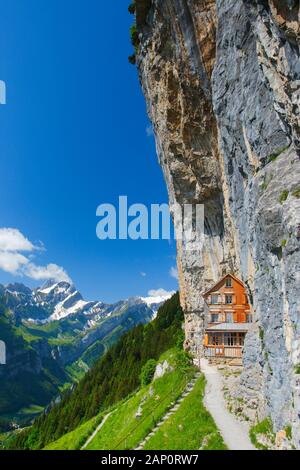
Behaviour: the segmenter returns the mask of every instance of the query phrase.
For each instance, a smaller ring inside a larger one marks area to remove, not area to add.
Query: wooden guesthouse
[[[241,358],[242,356],[245,337],[253,320],[246,289],[243,283],[233,275],[229,274],[224,277],[208,291],[203,295],[207,305],[205,338],[204,343],[206,357],[211,358]]]

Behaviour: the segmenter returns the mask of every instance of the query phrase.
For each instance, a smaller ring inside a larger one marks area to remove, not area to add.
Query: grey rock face
[[[156,380],[162,377],[167,373],[173,370],[172,369],[172,368],[168,362],[168,361],[165,360],[163,363],[159,364],[157,364],[153,380]]]
[[[241,383],[241,393],[258,400],[259,416],[271,415],[276,432],[292,424],[294,445],[300,448],[300,380],[296,373],[300,360],[300,302],[299,297],[300,255],[300,117],[299,2],[231,0],[153,0],[148,16],[138,23],[141,41],[137,60],[141,82],[154,128],[159,159],[165,175],[171,203],[205,203],[205,242],[203,251],[188,251],[182,243],[178,243],[178,259],[181,300],[186,315],[186,345],[195,354],[201,353],[204,322],[203,292],[226,272],[232,272],[246,283],[256,320],[256,327],[248,335],[244,355],[245,367]]]

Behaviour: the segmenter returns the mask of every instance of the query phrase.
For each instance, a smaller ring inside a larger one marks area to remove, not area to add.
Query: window
[[[244,346],[245,339],[245,335],[244,333],[240,333],[238,336],[239,345],[242,346]]]
[[[211,317],[211,322],[214,323],[218,323],[219,321],[219,314],[212,314]]]
[[[233,313],[231,312],[227,312],[226,315],[226,323],[231,323],[229,324],[233,323]]]
[[[231,278],[227,278],[226,281],[226,286],[227,288],[231,288],[232,286],[232,279]]]
[[[225,333],[224,336],[224,344],[227,346],[235,346],[237,343],[237,333]]]
[[[219,296],[215,294],[211,296],[211,304],[218,304],[219,300]]]
[[[228,305],[233,303],[233,296],[231,295],[226,295],[225,298],[225,303],[228,304]]]
[[[222,345],[222,335],[217,333],[215,334],[209,335],[209,337],[208,341],[209,345],[214,346]]]
[[[233,347],[236,346],[244,346],[245,333],[237,333],[231,332],[233,333],[225,333],[224,336],[224,345]]]

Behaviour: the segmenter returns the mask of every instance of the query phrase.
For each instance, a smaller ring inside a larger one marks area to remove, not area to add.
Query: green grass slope
[[[103,418],[104,416],[100,415],[93,418],[80,426],[75,430],[65,435],[57,441],[48,445],[44,450],[55,451],[60,450],[58,451],[73,450],[80,450],[81,448],[97,427]]]
[[[194,367],[190,366],[186,367],[182,367],[180,363],[181,355],[180,351],[172,350],[159,361],[160,362],[166,359],[175,369],[143,388],[126,402],[114,410],[101,429],[87,448],[87,450],[127,450],[134,449],[149,433],[163,417],[171,407],[174,402],[180,397],[189,381],[195,373]],[[139,408],[141,412],[141,416],[137,418]]]
[[[203,404],[205,385],[205,379],[202,375],[198,380],[192,392],[184,399],[177,412],[168,419],[148,442],[145,446],[145,450],[199,450],[200,448],[204,450],[225,450],[226,447],[220,434],[211,416],[205,408]]]

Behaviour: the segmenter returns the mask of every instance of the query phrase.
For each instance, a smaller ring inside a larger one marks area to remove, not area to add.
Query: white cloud
[[[11,274],[21,276],[25,276],[35,280],[44,280],[53,279],[58,282],[61,281],[72,282],[65,270],[61,267],[55,264],[49,264],[46,266],[39,266],[22,253],[31,253],[30,258],[33,258],[33,253],[31,252],[44,250],[43,244],[41,242],[39,247],[36,246],[23,235],[18,229],[6,228],[0,228],[0,269]]]
[[[63,268],[55,264],[49,264],[46,266],[38,266],[33,263],[28,263],[24,269],[24,274],[29,277],[35,280],[45,280],[52,279],[57,282],[63,281],[71,283],[72,282],[70,278],[66,272]]]
[[[152,297],[171,297],[174,293],[175,295],[175,291],[166,291],[165,289],[159,288],[161,289],[154,290],[150,290],[148,293],[149,296]]]
[[[34,246],[19,230],[10,228],[0,228],[0,251],[7,252],[11,252],[24,251],[29,252],[34,250],[35,248]]]
[[[179,276],[178,274],[178,270],[177,267],[171,267],[170,271],[169,272],[170,276],[175,279],[178,280]]]
[[[146,277],[147,275],[147,273],[143,272],[142,272],[139,274],[143,277]]]
[[[18,274],[18,272],[22,267],[23,266],[27,264],[29,260],[26,257],[19,253],[11,252],[0,251],[0,269],[11,274]]]

